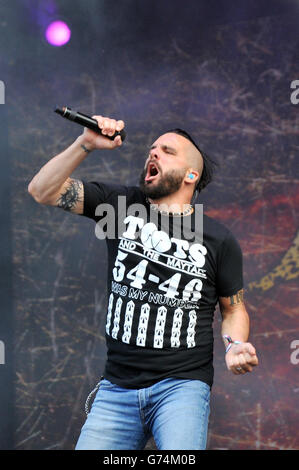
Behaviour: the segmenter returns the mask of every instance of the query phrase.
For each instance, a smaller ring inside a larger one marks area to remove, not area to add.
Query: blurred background
[[[153,0],[149,1],[127,0],[2,0],[0,7],[0,78],[6,103],[0,100],[1,184],[0,366],[0,449],[73,449],[85,419],[84,402],[103,371],[106,358],[105,334],[107,256],[105,243],[95,238],[93,221],[57,209],[38,205],[27,192],[28,183],[41,166],[72,143],[83,129],[53,113],[55,106],[65,105],[89,115],[99,114],[125,120],[127,133],[125,144],[113,152],[93,152],[76,171],[74,176],[88,180],[136,185],[150,145],[157,136],[172,127],[181,127],[189,132],[204,150],[220,163],[214,181],[200,196],[206,213],[225,224],[239,240],[244,256],[245,299],[251,318],[251,340],[258,352],[260,364],[250,375],[234,376],[226,370],[220,330],[221,320],[219,310],[215,312],[214,384],[212,394],[208,449],[298,449],[298,380],[299,364],[298,285],[299,262],[298,199],[299,104],[292,97],[291,83],[299,78],[299,0],[188,0]],[[145,448],[156,449],[152,437]]]

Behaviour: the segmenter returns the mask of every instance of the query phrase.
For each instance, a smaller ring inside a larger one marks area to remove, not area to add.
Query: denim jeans
[[[129,389],[120,387],[105,379],[101,381],[91,409],[83,426],[75,450],[142,450],[152,435],[159,450],[201,450],[206,448],[208,421],[210,409],[210,387],[205,383],[199,380],[191,380],[167,378],[151,386],[140,389]]]

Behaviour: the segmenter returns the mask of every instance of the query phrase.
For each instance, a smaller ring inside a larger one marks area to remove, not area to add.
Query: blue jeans
[[[129,389],[120,387],[105,379],[101,381],[91,409],[83,426],[75,450],[142,450],[152,435],[159,450],[201,450],[206,448],[208,421],[210,409],[210,387],[205,383],[199,380],[191,380],[167,378],[149,387],[138,389]]]

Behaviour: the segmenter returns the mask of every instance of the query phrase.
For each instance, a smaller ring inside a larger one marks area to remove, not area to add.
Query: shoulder
[[[132,201],[133,204],[135,202],[140,203],[144,203],[146,202],[146,198],[144,194],[140,189],[139,187],[135,186],[128,186],[128,199],[129,197]]]
[[[205,239],[210,241],[219,254],[234,251],[241,252],[241,248],[239,243],[236,237],[230,229],[222,223],[204,214],[203,217],[203,231]]]
[[[96,194],[106,200],[112,198],[116,196],[125,196],[133,200],[136,199],[137,203],[144,199],[143,193],[141,191],[137,186],[130,186],[122,185],[114,183],[108,183],[100,181],[82,181],[83,183],[85,194],[90,193],[94,195]]]
[[[138,187],[128,186],[98,181],[82,181],[83,185],[84,204],[83,209],[83,215],[92,219],[97,220],[95,214],[98,206],[108,204],[110,205],[118,210],[123,210],[123,208],[136,203],[144,203],[145,199],[141,191]]]
[[[204,233],[208,235],[213,236],[221,243],[229,236],[231,235],[233,236],[231,231],[222,223],[211,217],[205,214],[203,214],[203,225]]]

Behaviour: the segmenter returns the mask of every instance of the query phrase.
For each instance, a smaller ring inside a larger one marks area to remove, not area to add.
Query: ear
[[[185,181],[188,183],[193,183],[198,181],[199,173],[195,170],[191,169],[189,170],[188,170],[186,174]]]

